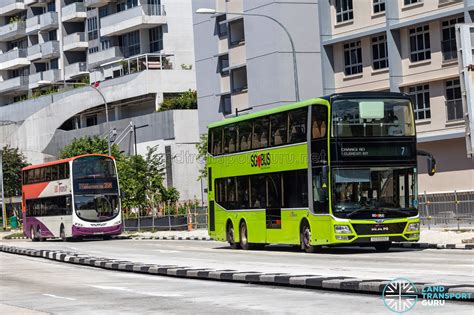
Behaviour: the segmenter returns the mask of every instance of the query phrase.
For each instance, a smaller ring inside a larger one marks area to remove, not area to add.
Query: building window
[[[242,92],[247,90],[248,86],[247,85],[247,73],[246,68],[245,66],[240,68],[234,69],[231,72],[231,91],[234,93]]]
[[[86,117],[86,126],[88,127],[92,126],[97,125],[97,117],[95,114],[94,116],[90,116]]]
[[[229,26],[229,45],[231,46],[235,46],[244,42],[245,42],[244,23],[243,19],[239,19],[236,21],[234,21],[228,24]]]
[[[161,26],[159,26],[149,30],[150,48],[150,52],[154,52],[161,51],[163,48],[163,31]]]
[[[459,17],[461,18],[447,20],[442,22],[442,48],[443,60],[448,60],[457,59],[457,50],[455,32],[455,24],[464,23],[464,17]]]
[[[99,18],[102,18],[108,15],[108,7],[106,6],[102,7],[100,7],[99,10]]]
[[[98,52],[98,47],[96,46],[94,47],[92,47],[88,49],[89,54],[95,53]]]
[[[414,107],[415,118],[416,120],[431,119],[430,104],[429,84],[414,86],[409,88],[409,94],[412,95],[412,99]]]
[[[445,82],[446,104],[447,117],[447,121],[459,120],[463,119],[463,111],[461,95],[460,81],[458,78],[453,80],[448,80]]]
[[[228,54],[226,54],[218,57],[218,63],[219,71],[221,75],[228,75],[229,73],[228,66],[229,68],[229,58]]]
[[[52,12],[56,11],[55,2],[53,1],[54,2],[49,2],[47,5],[47,12]]]
[[[337,23],[348,21],[353,19],[353,5],[352,0],[336,0],[336,19]]]
[[[57,40],[57,31],[55,30],[51,30],[53,31],[49,31],[48,34],[48,41],[52,41],[55,40],[53,41]]]
[[[420,3],[424,0],[404,0],[404,6],[407,6],[413,4]]]
[[[109,48],[110,48],[110,40],[108,39],[101,39],[100,42],[101,46],[101,50],[105,50]]]
[[[383,69],[388,67],[388,62],[389,64],[388,57],[387,43],[386,34],[378,36],[372,37],[372,48],[373,68],[374,70]]]
[[[226,18],[226,15],[224,14],[222,15],[218,15],[220,16],[216,17],[216,32],[219,37],[223,37],[227,36],[228,32],[227,27],[227,23],[225,22]]]
[[[231,96],[230,94],[225,94],[220,96],[220,110],[218,110],[224,114],[222,115],[228,115],[232,113]]]
[[[123,49],[124,57],[128,57],[139,54],[140,52],[140,43],[139,32],[138,30],[122,35],[121,38],[121,43],[123,47]]]
[[[92,17],[87,20],[88,39],[89,41],[94,40],[98,38],[98,32],[97,17]]]
[[[117,7],[117,12],[119,12],[131,9],[131,8],[139,6],[138,5],[138,0],[126,0],[122,2],[117,4],[116,9]]]
[[[429,25],[421,26],[409,30],[410,40],[410,58],[411,62],[414,62],[431,59],[430,42]]]
[[[385,0],[373,0],[373,13],[375,14],[383,12],[385,12]]]
[[[59,67],[58,68],[59,62],[58,64],[58,59],[52,59],[50,62],[50,69],[58,69]]]
[[[350,75],[357,74],[362,72],[362,60],[361,41],[355,41],[348,43],[344,44],[344,51],[345,69],[344,71],[345,75]]]

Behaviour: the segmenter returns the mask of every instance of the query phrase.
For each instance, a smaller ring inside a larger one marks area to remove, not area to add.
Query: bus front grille
[[[353,227],[358,235],[384,234],[401,234],[404,230],[407,223],[405,222],[401,222],[399,223],[386,223],[364,224],[352,224]]]

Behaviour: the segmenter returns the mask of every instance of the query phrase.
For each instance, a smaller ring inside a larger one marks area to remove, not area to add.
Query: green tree
[[[197,109],[197,91],[189,89],[187,92],[182,93],[178,96],[166,98],[163,101],[160,105],[159,111],[163,111],[179,109]]]
[[[63,159],[80,155],[85,154],[108,154],[108,147],[106,138],[102,138],[98,136],[85,136],[80,138],[76,138],[68,145],[62,148],[59,153],[59,158]],[[124,154],[120,153],[119,147],[115,144],[111,144],[111,155],[118,160],[122,158]]]
[[[4,192],[6,197],[16,196],[21,195],[21,188],[22,184],[21,179],[21,169],[29,165],[26,160],[22,152],[17,148],[13,148],[7,145],[1,149],[3,162],[2,164],[4,185]]]
[[[202,167],[199,171],[198,181],[202,179],[207,179],[207,168],[208,146],[208,137],[207,132],[206,134],[202,134],[200,137],[200,142],[196,144],[196,148],[198,152],[198,155],[196,156],[196,160],[202,163]]]
[[[147,153],[145,157],[146,167],[146,171],[147,177],[145,182],[146,204],[149,208],[158,208],[161,201],[163,201],[161,190],[162,190],[165,173],[166,164],[165,159],[163,154],[159,154],[155,151],[159,148],[157,146],[152,148],[147,148]]]
[[[120,186],[123,196],[121,200],[123,209],[139,208],[137,209],[142,210],[146,200],[145,184],[147,180],[147,173],[146,160],[140,155],[135,156],[130,156],[124,157],[117,162],[117,166]]]

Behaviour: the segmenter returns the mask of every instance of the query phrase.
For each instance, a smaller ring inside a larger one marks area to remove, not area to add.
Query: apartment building
[[[192,110],[186,115],[157,115],[156,111],[164,98],[195,88],[195,76],[191,0],[1,0],[0,5],[0,145],[8,144],[21,149],[30,163],[39,163],[56,158],[59,149],[73,139],[85,135],[97,134],[105,137],[109,134],[114,141],[121,134],[129,135],[120,141],[121,150],[134,155],[135,145],[129,123],[139,124],[143,120],[148,125],[136,134],[138,153],[144,153],[147,146],[163,145],[168,147],[167,155],[174,156],[183,150],[195,155],[194,143],[198,142],[198,137],[187,138],[184,144],[170,130],[182,120],[188,123],[190,133],[198,134],[197,123],[193,124],[187,115],[198,112]],[[195,180],[181,180],[175,176],[175,182],[182,182],[181,187],[176,187],[188,196],[200,195],[199,189],[194,192]],[[198,164],[189,163],[179,168],[186,174],[197,177]],[[103,97],[107,103],[109,126],[105,123],[107,118]],[[94,83],[101,93],[86,85],[90,82]]]
[[[270,18],[276,19],[281,22],[290,34],[294,43],[297,68],[300,100],[322,94],[322,80],[320,75],[313,75],[321,72],[318,14],[317,1],[256,1],[234,0],[193,0],[193,15],[194,32],[200,127],[200,132],[204,133],[208,124],[243,111],[258,110],[291,102],[296,100],[293,52],[290,40],[284,29]],[[216,15],[202,15],[194,13],[201,8],[216,10]]]
[[[303,1],[233,1],[198,0],[193,2],[193,9],[210,8],[220,12],[241,12],[245,15],[217,14],[213,17],[194,14],[194,26],[199,104],[200,131],[204,132],[209,120],[216,120],[235,114],[235,110],[249,108],[258,109],[261,104],[275,106],[294,99],[292,67],[287,36],[276,26],[263,18],[245,16],[246,12],[266,14],[280,21],[294,38],[298,59],[298,81],[302,90],[301,99],[340,92],[359,91],[388,91],[403,92],[413,95],[418,136],[419,148],[434,153],[438,162],[438,174],[434,177],[427,177],[424,160],[420,160],[420,192],[432,193],[474,190],[474,161],[467,157],[464,114],[462,104],[455,32],[455,24],[472,23],[474,16],[474,0],[347,0]],[[278,60],[266,59],[276,51],[281,53]]]
[[[424,160],[419,161],[420,168],[419,185],[420,193],[431,193],[474,190],[474,161],[467,157],[466,147],[464,114],[461,98],[460,75],[458,65],[455,25],[461,23],[471,23],[474,16],[474,0],[395,0],[391,1],[377,0],[332,0],[330,1],[319,1],[324,88],[325,94],[352,91],[390,91],[403,92],[413,96],[419,148],[433,153],[438,161],[438,173],[433,177],[427,177]]]

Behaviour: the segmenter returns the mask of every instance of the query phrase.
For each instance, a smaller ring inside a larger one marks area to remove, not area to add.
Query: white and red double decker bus
[[[22,205],[24,234],[34,241],[60,237],[64,240],[71,238],[79,238],[92,235],[101,235],[105,238],[122,233],[121,211],[119,186],[115,161],[111,156],[93,154],[88,154],[38,165],[29,166],[23,169]]]

